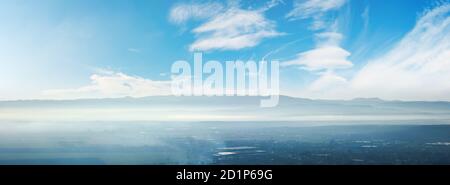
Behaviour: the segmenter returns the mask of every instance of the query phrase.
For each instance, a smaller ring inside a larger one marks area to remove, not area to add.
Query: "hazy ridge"
[[[120,121],[130,120],[207,121],[258,121],[271,120],[284,121],[307,120],[413,120],[421,119],[440,120],[450,120],[450,102],[438,101],[433,102],[425,101],[387,101],[376,98],[361,98],[350,100],[314,100],[281,96],[278,107],[264,108],[259,107],[260,100],[268,97],[250,97],[246,96],[238,97],[207,97],[203,96],[197,97],[151,96],[151,97],[133,98],[129,97],[121,98],[99,99],[59,100],[34,100],[0,101],[0,120],[116,120]]]

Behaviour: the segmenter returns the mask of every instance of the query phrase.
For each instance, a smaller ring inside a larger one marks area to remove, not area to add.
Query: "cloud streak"
[[[169,17],[169,21],[175,24],[181,24],[185,23],[190,20],[194,19],[195,20],[201,20],[209,18],[218,14],[222,12],[225,8],[222,4],[218,3],[204,3],[202,4],[178,4],[173,7],[170,11]]]
[[[346,58],[351,54],[349,52],[339,47],[333,46],[324,46],[298,54],[296,59],[290,61],[284,62],[282,66],[287,66],[298,65],[303,67],[301,68],[309,71],[330,70],[350,68],[354,65]]]
[[[72,99],[95,98],[110,98],[127,97],[125,96],[134,97],[157,96],[166,95],[170,95],[171,93],[170,89],[171,81],[156,81],[135,76],[131,76],[118,72],[107,72],[109,73],[95,74],[90,76],[91,83],[82,87],[69,89],[55,89],[45,90],[42,96],[46,99]]]
[[[223,50],[238,50],[244,48],[253,47],[259,44],[264,39],[278,36],[282,34],[275,30],[275,23],[266,19],[260,11],[252,11],[233,8],[222,14],[217,16],[200,26],[194,29],[193,31],[198,37],[194,43],[189,46],[191,51],[197,50],[204,51],[216,49]]]
[[[292,21],[293,20],[310,19],[314,20],[309,27],[309,29],[314,30],[321,30],[326,28],[330,25],[330,21],[325,19],[325,17],[329,12],[338,10],[347,3],[347,0],[310,0],[302,1],[298,0],[293,3],[293,8],[285,17]]]
[[[286,15],[287,18],[292,19],[304,19],[321,16],[325,13],[329,11],[336,10],[342,7],[347,1],[348,0],[313,0],[301,1],[297,0],[294,4],[294,8]]]
[[[283,34],[276,30],[276,23],[267,19],[264,15],[265,11],[277,5],[279,1],[271,1],[259,9],[243,9],[238,5],[232,4],[225,8],[221,8],[217,3],[209,3],[193,5],[181,5],[173,7],[171,11],[170,18],[171,21],[177,23],[181,23],[185,22],[191,18],[201,18],[205,21],[197,27],[192,30],[192,32],[195,36],[195,40],[189,47],[190,51],[230,50],[239,50],[245,48],[250,48],[256,46],[265,39],[279,36]],[[205,13],[193,13],[204,9],[205,9]],[[217,7],[212,13],[210,9],[213,9],[213,7]]]
[[[426,11],[417,21],[415,27],[400,40],[391,50],[380,56],[370,61],[349,80],[345,82],[341,79],[335,78],[334,82],[344,82],[337,85],[333,83],[327,87],[326,82],[314,91],[306,90],[297,95],[302,96],[315,98],[338,99],[349,99],[359,97],[377,97],[390,100],[426,100],[430,101],[439,100],[450,101],[450,72],[450,4],[444,4],[433,9]]]
[[[435,100],[450,100],[450,80],[450,43],[450,4],[446,4],[426,12],[417,22],[414,28],[390,51],[384,55],[371,61],[362,69],[358,73],[352,81],[352,88],[360,94],[364,94],[367,96],[377,96],[389,99],[412,99]]]
[[[316,45],[314,49],[297,54],[296,58],[284,62],[280,65],[285,67],[292,66],[299,66],[301,69],[309,71],[319,76],[316,80],[309,84],[300,94],[310,97],[313,93],[316,97],[320,91],[325,91],[330,89],[348,83],[347,79],[336,74],[335,71],[339,69],[347,69],[353,67],[352,62],[347,58],[352,54],[340,46],[340,43],[343,38],[342,34],[338,32],[338,19],[334,19],[333,21],[327,21],[323,18],[331,11],[335,11],[342,7],[347,1],[345,0],[327,0],[323,1],[311,0],[306,1],[296,1],[294,4],[294,9],[285,16],[290,20],[307,19],[311,18],[313,19],[310,26],[311,30],[320,32],[315,33],[315,39]]]

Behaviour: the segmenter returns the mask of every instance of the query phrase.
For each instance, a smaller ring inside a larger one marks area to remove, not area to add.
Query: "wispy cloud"
[[[109,71],[105,73],[95,74],[90,76],[91,83],[81,87],[70,89],[57,89],[45,90],[42,96],[46,99],[70,99],[93,98],[113,98],[129,96],[134,97],[154,96],[163,95],[170,95],[171,93],[170,89],[171,81],[156,81],[136,76],[130,76],[123,73]]]
[[[194,43],[190,45],[190,50],[199,50],[203,51],[216,49],[223,50],[236,50],[244,48],[253,47],[259,44],[263,39],[282,35],[275,30],[275,23],[268,20],[262,15],[262,12],[237,9],[233,8],[202,25],[192,31],[197,35],[197,39]]]
[[[390,51],[384,55],[370,62],[362,69],[358,73],[352,81],[352,88],[359,93],[369,96],[377,96],[390,99],[443,99],[450,100],[448,94],[450,94],[450,72],[450,32],[450,4],[446,4],[426,12],[417,22],[414,28]]]
[[[304,19],[314,17],[321,16],[325,13],[332,10],[336,10],[343,6],[346,2],[348,0],[312,0],[302,1],[298,0],[294,2],[294,7],[286,16],[287,18],[292,19]]]
[[[169,17],[169,21],[176,24],[182,24],[192,19],[196,20],[200,20],[209,18],[214,16],[222,12],[224,12],[223,11],[225,7],[220,3],[215,2],[212,2],[208,3],[199,3],[187,4],[189,3],[179,4],[175,5],[170,11]]]
[[[179,9],[186,9],[184,4],[182,8],[175,6],[171,12],[179,12],[177,13],[171,13],[171,18],[172,22],[182,22],[187,20],[191,17],[200,17],[205,18],[206,21],[191,31],[195,34],[196,40],[188,47],[192,51],[225,50],[237,50],[256,46],[264,39],[282,35],[282,33],[276,31],[276,23],[267,19],[264,15],[265,11],[275,6],[279,1],[271,1],[264,6],[258,9],[247,9],[241,8],[238,4],[234,3],[223,9],[217,8],[218,11],[213,13],[207,13],[207,15],[196,15],[188,13],[179,13],[182,12],[190,12]],[[199,7],[206,7],[217,6],[210,3],[199,5],[194,5],[199,9]]]
[[[347,0],[310,0],[302,1],[298,0],[294,2],[293,7],[294,7],[286,16],[289,20],[310,19],[314,20],[309,27],[312,30],[318,30],[325,29],[330,24],[330,20],[325,20],[325,15],[331,11],[337,10],[341,8],[345,3],[346,5]]]
[[[351,54],[349,52],[339,47],[333,46],[323,46],[325,47],[320,47],[312,50],[300,53],[296,59],[289,61],[283,63],[282,66],[288,66],[297,65],[302,66],[302,68],[310,71],[329,70],[350,68],[354,65],[346,58]]]
[[[340,46],[340,43],[344,36],[338,31],[338,19],[334,19],[325,21],[323,18],[329,11],[337,10],[345,4],[347,0],[327,0],[323,1],[311,0],[306,1],[296,1],[294,4],[294,9],[285,16],[292,20],[313,18],[310,26],[311,30],[318,32],[314,34],[316,45],[314,49],[297,54],[297,57],[291,60],[283,62],[280,66],[298,66],[302,69],[313,72],[320,76],[306,88],[306,91],[310,91],[314,92],[322,90],[326,87],[340,85],[347,83],[346,79],[336,74],[334,70],[350,68],[354,65],[347,58],[352,54]]]
[[[415,27],[400,40],[391,50],[380,56],[370,61],[350,80],[344,83],[331,83],[334,85],[325,85],[331,82],[323,83],[320,87],[321,91],[304,91],[299,93],[300,96],[304,96],[318,98],[336,99],[362,97],[377,97],[385,99],[410,100],[445,100],[449,101],[450,87],[450,60],[450,4],[444,4],[433,9],[426,11],[417,21]],[[334,82],[344,82],[343,79],[339,79],[334,77]]]

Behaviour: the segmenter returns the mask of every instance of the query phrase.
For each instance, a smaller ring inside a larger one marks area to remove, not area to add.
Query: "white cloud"
[[[181,24],[191,19],[205,19],[209,18],[218,14],[224,10],[224,6],[222,4],[218,3],[210,2],[212,3],[194,4],[178,4],[173,7],[170,12],[169,17],[169,21],[176,24]]]
[[[326,30],[315,34],[316,48],[308,51],[299,53],[295,59],[281,63],[282,66],[301,66],[301,68],[311,71],[318,71],[322,70],[331,71],[337,69],[351,68],[354,65],[347,59],[351,53],[339,46],[343,37],[341,33],[337,32],[338,23],[337,19],[331,22],[322,20],[322,16],[327,12],[332,10],[336,10],[346,3],[346,0],[326,0],[322,1],[314,0],[310,0],[306,1],[296,1],[294,4],[294,9],[286,16],[289,18],[294,19],[303,19],[312,17],[315,20],[310,24],[313,30],[321,29],[325,27],[327,28]]]
[[[324,70],[328,71],[332,71],[336,69],[343,69],[350,68],[353,66],[352,62],[347,59],[351,54],[351,53],[339,46],[342,39],[343,35],[335,31],[337,22],[336,22],[330,26],[330,31],[328,31],[317,33],[315,35],[316,48],[311,50],[299,53],[296,58],[282,63],[281,66],[299,66],[303,69],[310,71],[320,71]]]
[[[285,16],[290,20],[305,19],[312,18],[312,22],[308,28],[314,31],[323,30],[315,34],[316,47],[314,49],[297,54],[297,57],[289,61],[283,62],[280,66],[301,66],[299,68],[314,72],[320,76],[303,90],[300,95],[314,98],[322,96],[323,93],[340,86],[346,85],[348,83],[347,79],[336,74],[334,70],[341,69],[345,69],[353,67],[353,63],[347,59],[352,54],[340,46],[340,43],[343,38],[342,34],[338,32],[338,19],[327,20],[324,18],[329,11],[338,10],[348,1],[344,0],[309,0],[305,1],[296,1],[294,4],[294,9]]]
[[[218,8],[224,6],[214,5],[210,4],[212,3],[189,5],[179,5],[172,8],[170,18],[171,22],[182,23],[191,18],[201,18],[207,20],[191,31],[195,34],[196,39],[189,47],[190,51],[227,50],[237,50],[256,46],[264,39],[278,36],[283,34],[275,30],[276,26],[275,22],[269,20],[264,16],[264,12],[278,4],[278,1],[269,1],[266,5],[259,9],[255,9],[249,10],[240,8],[238,4],[232,3],[226,8]],[[215,9],[212,13],[210,9]],[[202,9],[206,12],[198,13],[202,11]]]
[[[225,50],[237,50],[258,45],[263,39],[282,35],[275,30],[275,24],[264,17],[261,12],[238,9],[229,9],[227,12],[216,17],[210,21],[200,26],[192,31],[198,35],[197,41],[190,45],[190,50],[199,50],[203,51],[216,49]]]
[[[359,94],[364,94],[368,96],[376,96],[388,99],[413,99],[436,100],[450,100],[450,4],[446,4],[426,12],[417,22],[414,28],[390,51],[384,55],[370,62],[362,69],[358,73],[352,81],[351,88]]]
[[[162,95],[170,95],[171,93],[170,89],[171,81],[155,81],[135,76],[130,76],[122,73],[114,72],[107,72],[109,73],[95,74],[90,77],[92,83],[78,88],[68,89],[57,89],[47,90],[43,92],[43,97],[47,99],[69,99],[92,98],[112,98],[123,97],[127,96],[134,97],[155,96]]]
[[[348,99],[360,97],[378,97],[383,99],[408,100],[441,100],[450,101],[450,4],[445,4],[425,12],[425,14],[419,18],[414,28],[408,33],[388,52],[368,62],[368,64],[358,71],[352,79],[345,83],[331,83],[327,81],[343,82],[342,79],[328,77],[328,80],[318,80],[311,85],[309,89],[299,93],[299,95],[309,97],[331,99]],[[312,92],[310,89],[323,89],[325,90]]]
[[[282,63],[282,66],[286,66],[299,65],[305,69],[311,71],[326,70],[343,69],[352,67],[354,65],[346,59],[350,54],[349,52],[339,47],[335,46],[324,46],[308,51],[298,54],[298,57],[296,59]]]
[[[293,10],[290,11],[286,16],[287,18],[292,19],[305,19],[319,16],[324,13],[329,11],[336,10],[343,6],[347,1],[348,0],[307,0],[305,1],[295,1]]]
[[[294,2],[294,8],[285,16],[290,20],[308,19],[312,18],[312,22],[308,28],[315,31],[324,29],[329,28],[330,25],[333,24],[334,19],[325,19],[328,12],[339,10],[342,6],[346,4],[347,0],[311,0],[301,1],[299,0]]]

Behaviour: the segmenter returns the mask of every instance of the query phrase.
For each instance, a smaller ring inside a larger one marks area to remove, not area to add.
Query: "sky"
[[[282,95],[318,99],[344,99],[377,97],[388,100],[439,100],[450,101],[450,5],[447,1],[423,0],[251,0],[244,1],[234,0],[215,1],[199,0],[171,1],[127,0],[39,0],[2,0],[0,6],[0,100],[37,99],[58,99],[134,97],[170,95],[171,65],[178,60],[185,60],[193,63],[194,52],[202,52],[204,60],[216,60],[221,62],[239,60],[275,60],[280,62],[280,90]]]

